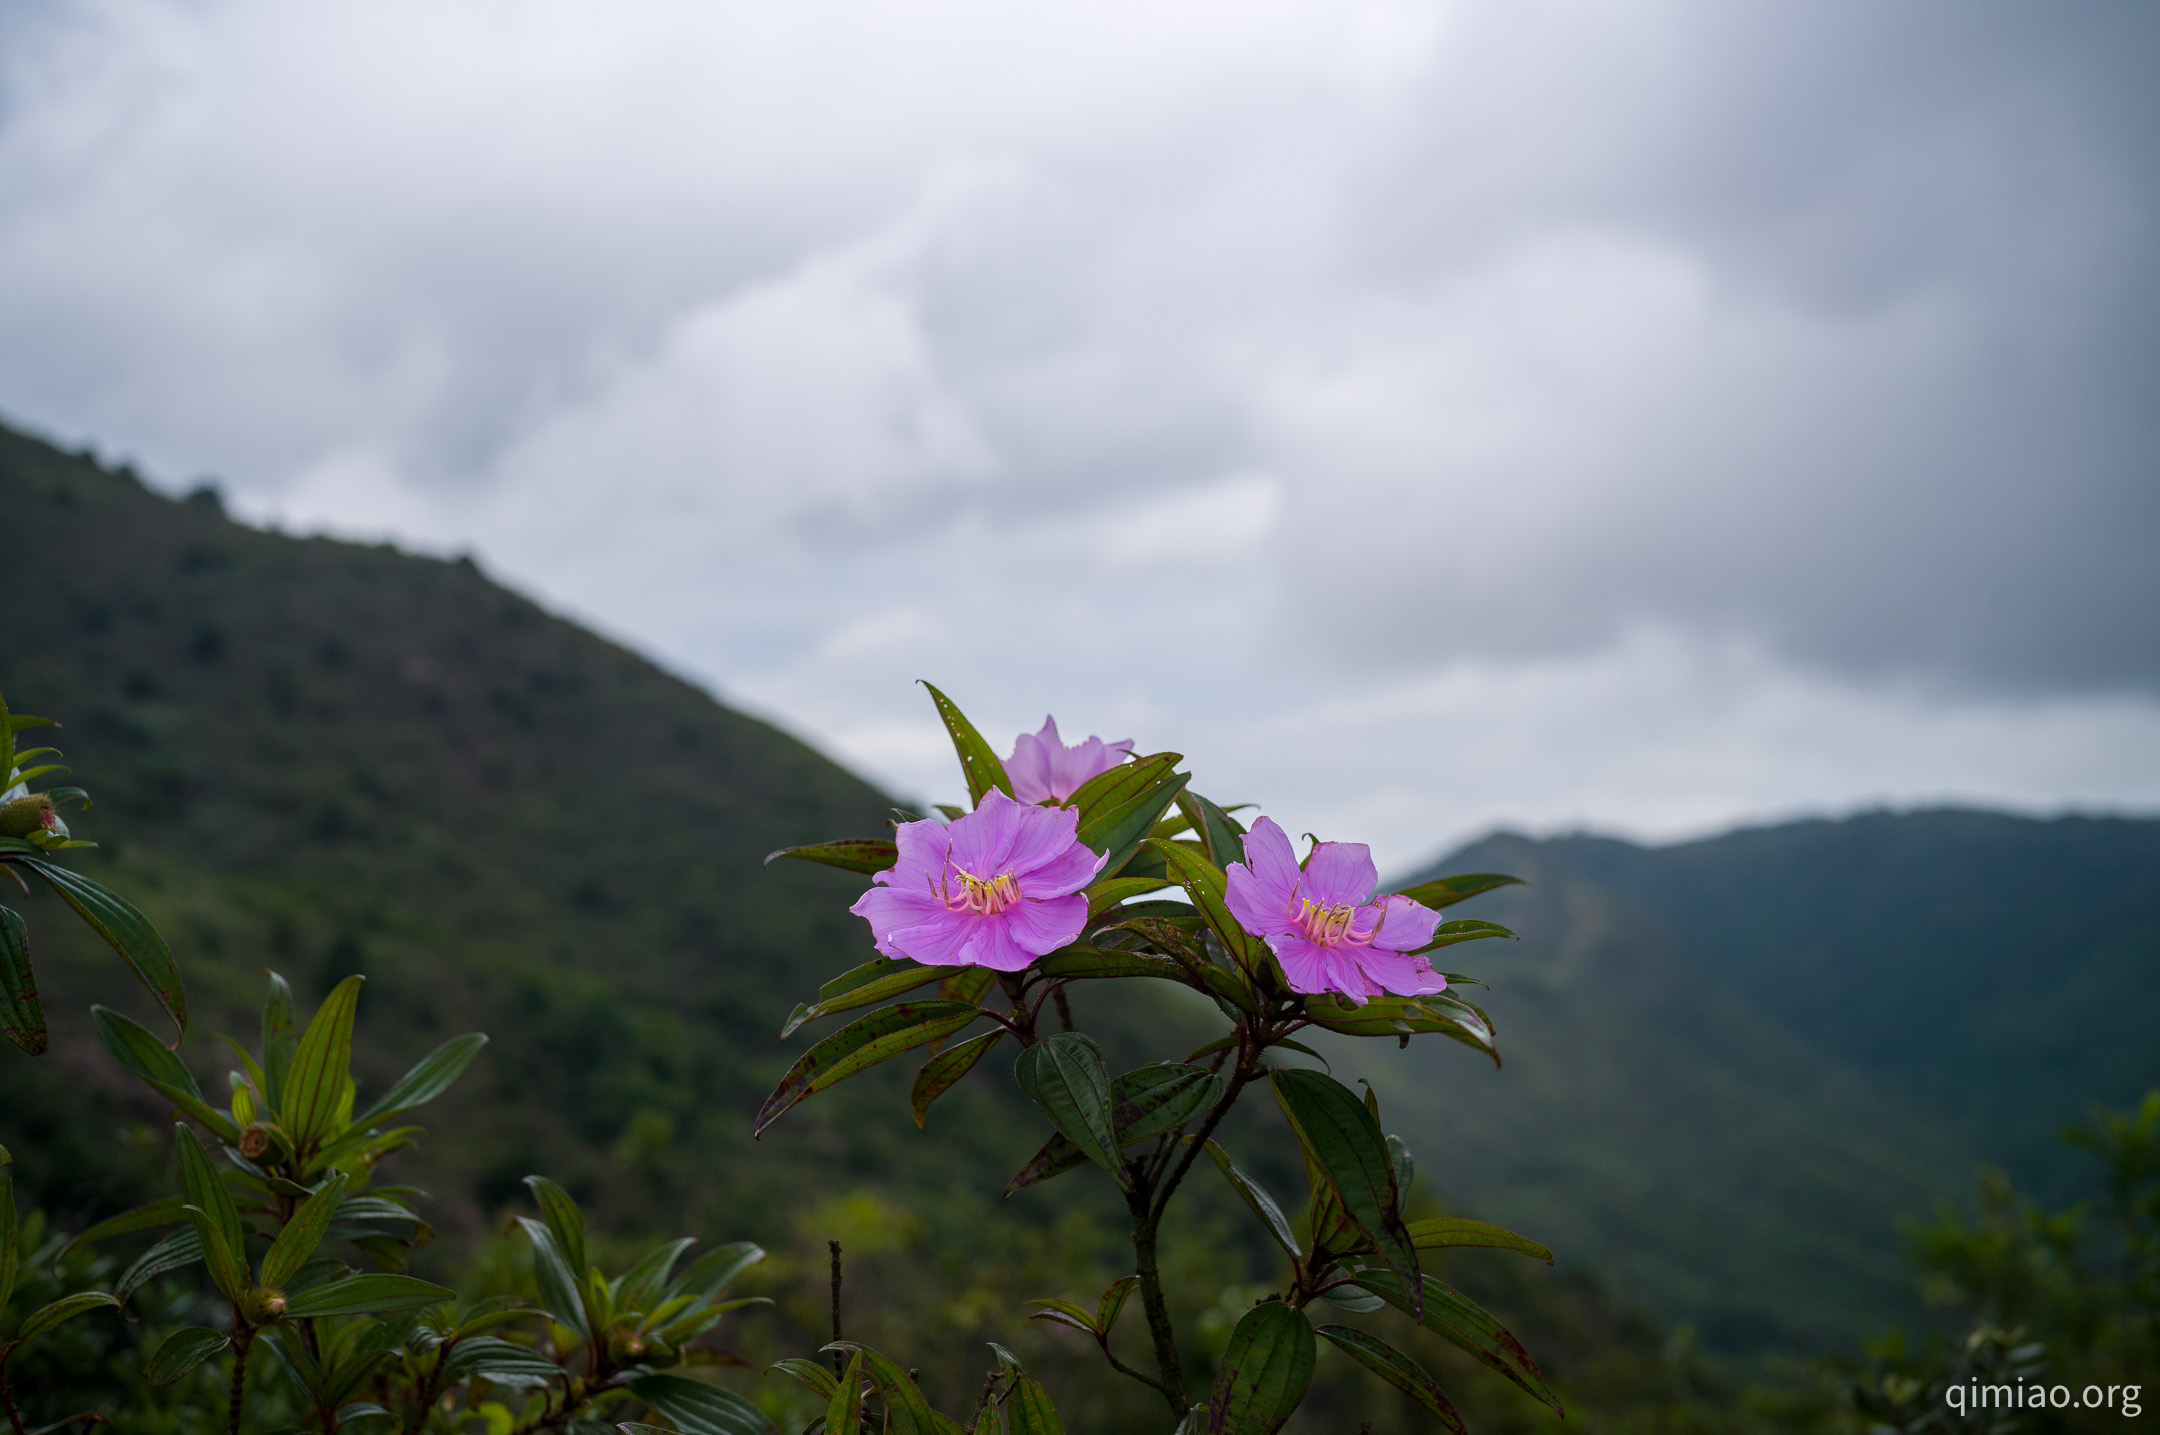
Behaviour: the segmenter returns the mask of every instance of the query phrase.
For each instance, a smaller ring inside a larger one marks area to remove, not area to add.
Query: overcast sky
[[[453,550],[795,731],[906,796],[949,799],[958,783],[916,678],[937,680],[999,741],[1042,721],[1191,754],[1200,788],[1407,865],[1494,824],[1675,836],[1747,819],[1948,798],[2036,808],[2160,808],[2160,19],[2149,0],[2057,6],[1952,0],[1583,0],[649,4],[12,3],[0,6],[0,414],[183,487],[208,474],[253,518]]]

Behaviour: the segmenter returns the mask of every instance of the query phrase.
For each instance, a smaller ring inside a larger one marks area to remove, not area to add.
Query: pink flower
[[[1318,842],[1301,871],[1289,839],[1272,819],[1262,818],[1244,838],[1245,861],[1227,868],[1226,905],[1246,930],[1265,939],[1281,964],[1293,990],[1307,994],[1338,991],[1359,1005],[1380,994],[1417,995],[1439,993],[1447,984],[1425,958],[1408,954],[1431,941],[1439,913],[1399,894],[1372,902],[1379,876],[1366,844]]]
[[[1080,744],[1068,747],[1061,740],[1054,718],[1048,717],[1039,733],[1019,735],[1014,751],[1004,764],[1013,786],[1014,796],[1023,803],[1064,802],[1087,780],[1114,767],[1133,751],[1134,743],[1129,739],[1107,745],[1093,734]]]
[[[849,910],[869,921],[880,953],[929,965],[983,966],[1012,972],[1077,939],[1086,922],[1088,901],[1082,891],[1107,859],[1077,842],[1078,809],[1026,805],[992,789],[977,809],[946,826],[927,820],[904,824],[896,831],[897,865],[872,877],[874,885]]]

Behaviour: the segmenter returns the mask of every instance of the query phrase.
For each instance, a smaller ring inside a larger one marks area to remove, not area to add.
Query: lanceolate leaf
[[[1223,1082],[1203,1066],[1164,1063],[1143,1067],[1117,1077],[1110,1086],[1111,1118],[1117,1145],[1121,1148],[1177,1127],[1203,1113],[1222,1099]],[[1054,1134],[1007,1186],[1005,1195],[1073,1169],[1088,1159],[1076,1144],[1062,1133]]]
[[[341,1171],[325,1181],[317,1191],[301,1204],[279,1233],[262,1261],[260,1271],[262,1285],[281,1290],[308,1260],[320,1243],[341,1200],[347,1179]]]
[[[825,1435],[859,1435],[862,1427],[862,1400],[863,1352],[858,1348],[847,1363],[829,1401],[825,1421]]]
[[[817,1395],[828,1400],[839,1385],[833,1373],[816,1362],[798,1357],[788,1357],[767,1368],[768,1372],[777,1371],[788,1375],[804,1385]]]
[[[664,1295],[669,1299],[687,1295],[698,1301],[709,1299],[744,1271],[766,1259],[767,1253],[753,1242],[742,1241],[717,1247],[701,1256],[676,1278]]]
[[[1132,795],[1083,809],[1076,836],[1083,845],[1106,855],[1103,876],[1116,878],[1147,839],[1150,831],[1190,778],[1172,771],[1180,755],[1167,753],[1153,755],[1127,767],[1100,775],[1094,782],[1114,774],[1128,780],[1105,792],[1121,792],[1130,787]],[[1079,806],[1088,795],[1088,784],[1074,794],[1074,805]]]
[[[1083,890],[1089,901],[1089,921],[1097,921],[1125,901],[1173,885],[1167,877],[1114,877],[1097,881]]]
[[[1418,1259],[1404,1226],[1391,1156],[1379,1126],[1358,1096],[1326,1074],[1308,1069],[1278,1069],[1271,1080],[1279,1100],[1309,1160],[1323,1172],[1348,1217],[1375,1247],[1382,1261],[1410,1291],[1418,1290]]]
[[[897,863],[897,845],[889,839],[841,839],[822,843],[779,849],[769,854],[764,860],[765,866],[781,858],[792,858],[859,873],[872,874],[892,868]]]
[[[982,1009],[969,1003],[932,1001],[896,1004],[872,1012],[816,1043],[799,1058],[761,1108],[753,1130],[758,1135],[789,1108],[815,1093],[907,1051],[952,1035],[983,1015]]]
[[[720,1387],[665,1374],[645,1374],[629,1380],[630,1390],[653,1410],[671,1420],[684,1435],[776,1435],[772,1422],[758,1407],[740,1395]]]
[[[124,1304],[141,1287],[159,1276],[201,1261],[204,1254],[199,1234],[191,1222],[185,1229],[175,1232],[156,1243],[135,1260],[123,1274],[114,1289],[115,1297]],[[182,1221],[191,1219],[182,1208],[179,1213]]]
[[[1467,1435],[1463,1421],[1438,1383],[1409,1356],[1366,1332],[1345,1325],[1321,1326],[1316,1333],[1329,1340],[1358,1363],[1409,1397],[1455,1435]]]
[[[675,1263],[697,1240],[693,1237],[682,1237],[656,1247],[621,1276],[617,1284],[617,1298],[624,1309],[648,1311],[656,1293],[664,1287]]]
[[[235,1253],[212,1218],[200,1208],[191,1204],[185,1208],[194,1224],[204,1262],[220,1292],[234,1302],[242,1301],[249,1288],[249,1275],[243,1255]]]
[[[872,1386],[885,1401],[889,1435],[909,1435],[910,1428],[919,1435],[936,1435],[933,1414],[923,1393],[906,1371],[888,1357],[870,1348],[843,1341],[824,1347],[827,1351],[841,1349],[859,1353]]]
[[[489,1039],[483,1033],[467,1033],[443,1043],[409,1070],[362,1115],[353,1121],[353,1126],[363,1128],[379,1124],[436,1099],[462,1074]]]
[[[174,1128],[183,1185],[189,1204],[199,1209],[211,1222],[229,1252],[244,1263],[246,1258],[246,1231],[232,1197],[193,1132],[183,1124]]]
[[[926,686],[952,739],[968,787],[971,806],[979,806],[985,794],[994,787],[1009,797],[1013,795],[1011,781],[995,752],[956,705],[934,686],[925,682]]]
[[[323,1002],[301,1036],[286,1077],[280,1110],[281,1123],[296,1142],[309,1147],[331,1134],[349,1075],[353,1021],[363,977],[356,975],[341,981]]]
[[[1002,1027],[949,1048],[931,1057],[919,1071],[912,1085],[910,1097],[911,1111],[919,1128],[925,1128],[929,1107],[965,1075],[1006,1033]]]
[[[1208,856],[1217,867],[1224,868],[1243,859],[1242,837],[1244,830],[1225,810],[1201,795],[1187,791],[1180,794],[1178,802],[1192,829],[1202,840]]]
[[[0,1033],[29,1055],[40,1055],[48,1048],[49,1040],[30,961],[27,927],[22,918],[11,909],[0,907]]]
[[[1517,934],[1510,929],[1495,923],[1471,920],[1458,920],[1441,923],[1436,930],[1433,940],[1417,950],[1424,952],[1469,941],[1493,938],[1516,938]]]
[[[542,1305],[557,1322],[585,1336],[591,1334],[576,1276],[571,1271],[553,1234],[545,1222],[528,1217],[520,1217],[516,1220],[533,1247],[533,1274]]]
[[[1293,1260],[1301,1259],[1302,1253],[1291,1226],[1277,1202],[1265,1190],[1233,1164],[1227,1152],[1212,1139],[1206,1145],[1207,1153],[1221,1173],[1245,1203],[1261,1220],[1271,1235]]]
[[[1162,857],[1170,874],[1178,879],[1212,931],[1247,973],[1255,970],[1266,947],[1243,929],[1225,905],[1225,875],[1194,848],[1167,841],[1149,840],[1147,847]]]
[[[920,987],[945,980],[970,969],[956,966],[927,966],[903,959],[881,958],[826,984],[821,990],[818,1003],[798,1006],[779,1032],[783,1040],[805,1023],[844,1011],[870,1006]]]
[[[965,969],[959,974],[945,979],[939,983],[939,997],[944,1000],[980,1005],[993,988],[997,986],[999,973],[990,968],[974,967]]]
[[[272,1110],[282,1110],[284,1085],[297,1043],[297,1029],[290,986],[282,976],[273,971],[268,974],[268,989],[262,1013],[261,1030],[262,1064],[266,1083],[263,1093]]]
[[[327,1283],[288,1297],[287,1318],[383,1313],[420,1308],[456,1299],[455,1291],[408,1276],[392,1274],[360,1274]]]
[[[1440,1217],[1409,1223],[1408,1230],[1414,1245],[1421,1250],[1454,1247],[1481,1247],[1513,1250],[1550,1264],[1554,1261],[1552,1253],[1546,1246],[1498,1226],[1468,1218]]]
[[[16,1336],[18,1342],[30,1340],[47,1332],[68,1320],[93,1309],[116,1306],[118,1302],[111,1294],[100,1291],[86,1291],[65,1296],[41,1308],[26,1318]]]
[[[582,1280],[588,1267],[584,1218],[576,1203],[561,1186],[546,1177],[534,1175],[526,1177],[524,1182],[532,1192],[559,1250],[573,1277]]]
[[[1271,1435],[1285,1423],[1302,1400],[1311,1379],[1315,1362],[1314,1331],[1306,1315],[1276,1299],[1255,1306],[1238,1321],[1216,1375],[1209,1402],[1208,1435]]]
[[[1021,1375],[1016,1379],[1006,1403],[1009,1435],[1066,1435],[1063,1423],[1046,1389],[1032,1377]]]
[[[1439,910],[1485,892],[1509,885],[1523,885],[1522,879],[1502,874],[1481,873],[1452,876],[1433,880],[1403,889],[1401,893],[1429,908]]]
[[[144,1374],[153,1386],[167,1386],[175,1383],[206,1360],[222,1352],[229,1343],[229,1337],[213,1329],[198,1326],[182,1328],[167,1338],[144,1366]]]
[[[1130,1188],[1130,1179],[1120,1163],[1111,1106],[1110,1079],[1099,1046],[1082,1032],[1057,1033],[1023,1050],[1015,1072],[1022,1089],[1044,1113],[1054,1128],[1116,1179],[1121,1188]]]
[[[1368,1268],[1359,1275],[1359,1283],[1509,1379],[1554,1410],[1561,1411],[1563,1407],[1524,1346],[1491,1315],[1457,1291],[1429,1275],[1422,1278],[1422,1315],[1401,1286],[1389,1273]]]
[[[105,1048],[127,1069],[142,1079],[161,1095],[228,1142],[238,1141],[239,1132],[227,1113],[221,1112],[203,1099],[193,1076],[174,1054],[150,1032],[122,1014],[100,1006],[92,1006],[93,1023]]]
[[[188,1019],[186,996],[180,973],[164,941],[146,917],[126,901],[78,873],[42,858],[19,856],[13,860],[39,874],[68,905],[122,957],[178,1028],[175,1043],[185,1034]]]
[[[1490,1057],[1498,1067],[1500,1059],[1490,1026],[1470,1004],[1453,1000],[1443,995],[1422,998],[1376,997],[1360,1008],[1332,995],[1307,997],[1306,1014],[1322,1028],[1354,1036],[1399,1036],[1433,1032],[1457,1040]]]
[[[1088,945],[1072,945],[1040,959],[1036,968],[1045,978],[1065,981],[1104,978],[1145,977],[1171,981],[1197,988],[1205,986],[1181,965],[1168,959],[1144,954]]]

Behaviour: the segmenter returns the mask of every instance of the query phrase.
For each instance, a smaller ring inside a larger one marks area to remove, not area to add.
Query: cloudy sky
[[[2143,0],[2064,7],[1962,0],[1417,0],[694,4],[17,0],[0,7],[0,414],[185,487],[209,474],[255,519],[476,553],[491,573],[635,645],[911,796],[951,796],[946,750],[914,678],[937,680],[1000,738],[1042,720],[1191,754],[1203,789],[1408,864],[1495,823],[1678,836],[1749,818],[1951,798],[2028,807],[2160,808],[2160,273],[2160,13]]]

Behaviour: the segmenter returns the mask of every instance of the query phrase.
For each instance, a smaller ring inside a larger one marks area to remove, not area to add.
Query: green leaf
[[[1423,1411],[1436,1417],[1445,1428],[1457,1435],[1467,1435],[1466,1427],[1440,1385],[1409,1356],[1368,1333],[1345,1325],[1320,1326],[1317,1333],[1330,1341],[1358,1363],[1410,1397]]]
[[[76,1316],[97,1308],[118,1306],[119,1302],[110,1293],[99,1291],[86,1291],[67,1295],[39,1309],[25,1319],[16,1336],[17,1343],[24,1342],[46,1333]]]
[[[742,1241],[716,1247],[692,1263],[664,1293],[667,1298],[686,1295],[700,1301],[710,1299],[741,1273],[766,1259],[767,1253],[753,1242]]]
[[[1441,923],[1436,929],[1434,938],[1416,951],[1420,953],[1469,941],[1493,938],[1517,938],[1518,934],[1508,928],[1492,922],[1471,920],[1455,920]]]
[[[455,1291],[408,1276],[373,1272],[335,1280],[288,1297],[286,1316],[291,1319],[339,1315],[374,1314],[419,1308],[456,1300]]]
[[[1417,1290],[1418,1262],[1403,1222],[1391,1155],[1376,1120],[1355,1093],[1328,1075],[1309,1069],[1278,1069],[1272,1073],[1272,1085],[1309,1161],[1324,1174],[1348,1217],[1374,1246],[1384,1264],[1410,1289]]]
[[[1089,901],[1088,918],[1090,922],[1096,921],[1125,901],[1173,885],[1167,877],[1115,877],[1098,880],[1083,890]]]
[[[623,1274],[615,1284],[615,1294],[622,1309],[642,1312],[650,1310],[655,1295],[664,1288],[675,1263],[687,1249],[696,1244],[695,1237],[683,1237],[660,1244]]]
[[[544,1307],[557,1322],[589,1338],[592,1334],[578,1287],[578,1282],[547,1224],[529,1217],[518,1217],[517,1222],[532,1245],[535,1285]]]
[[[789,1357],[776,1362],[767,1368],[767,1373],[777,1371],[788,1375],[808,1388],[815,1394],[828,1400],[838,1388],[838,1380],[826,1367],[816,1362],[798,1357]]]
[[[1316,1355],[1313,1329],[1307,1317],[1276,1298],[1256,1305],[1238,1321],[1218,1370],[1209,1401],[1208,1435],[1271,1435],[1285,1424],[1303,1398],[1312,1377]]]
[[[820,990],[820,1000],[813,1004],[797,1006],[779,1033],[783,1041],[805,1023],[844,1011],[877,1004],[889,998],[963,973],[970,968],[955,966],[925,966],[906,959],[881,958],[840,976]]]
[[[919,1071],[912,1084],[910,1096],[911,1111],[918,1128],[926,1128],[927,1113],[932,1104],[963,1077],[1006,1033],[1002,1027],[946,1049],[931,1057]]]
[[[825,1420],[825,1435],[860,1435],[862,1424],[862,1383],[863,1352],[858,1348],[847,1363],[844,1371],[838,1380],[828,1404]]]
[[[1243,971],[1250,973],[1258,969],[1267,950],[1262,942],[1244,929],[1225,905],[1225,874],[1196,849],[1174,842],[1150,839],[1146,847],[1162,857],[1169,873],[1181,883],[1196,908]]]
[[[1098,1044],[1080,1032],[1065,1032],[1052,1035],[1024,1049],[1016,1065],[1016,1076],[1024,1092],[1044,1113],[1054,1127],[1088,1157],[1110,1173],[1122,1189],[1130,1189],[1130,1178],[1120,1162],[1111,1107],[1110,1078]]]
[[[102,1043],[121,1065],[149,1084],[154,1090],[227,1142],[237,1143],[240,1133],[228,1115],[204,1101],[193,1075],[168,1048],[151,1033],[121,1013],[93,1004],[92,1020]]]
[[[11,909],[0,907],[0,1033],[29,1055],[39,1055],[48,1049],[49,1039],[30,960],[27,926],[21,917]]]
[[[358,997],[365,978],[356,974],[341,981],[324,1000],[300,1038],[284,1086],[279,1111],[283,1127],[299,1146],[313,1146],[335,1133],[349,1078],[352,1030]]]
[[[1219,868],[1227,869],[1232,863],[1243,861],[1242,837],[1245,829],[1231,818],[1226,811],[1208,799],[1188,790],[1179,795],[1178,804],[1192,830],[1201,838],[1208,857]]]
[[[1330,994],[1305,998],[1306,1015],[1323,1028],[1347,1035],[1370,1037],[1438,1033],[1468,1045],[1491,1058],[1498,1067],[1500,1059],[1490,1026],[1476,1009],[1465,1003],[1441,995],[1422,998],[1375,997],[1361,1008],[1338,996]]]
[[[478,1377],[497,1385],[517,1389],[543,1388],[557,1381],[569,1382],[573,1375],[562,1366],[533,1350],[496,1337],[485,1336],[460,1340],[442,1364],[443,1385]],[[519,1318],[520,1312],[505,1313],[506,1320]]]
[[[633,1394],[658,1413],[668,1418],[686,1435],[775,1435],[775,1426],[759,1408],[740,1395],[720,1387],[665,1374],[649,1374],[632,1377],[627,1383]]]
[[[1436,911],[1485,892],[1509,885],[1524,885],[1522,879],[1502,874],[1479,873],[1458,875],[1433,880],[1403,889],[1400,894]]]
[[[1006,1402],[1006,1410],[1009,1435],[1064,1435],[1063,1423],[1046,1389],[1036,1380],[1023,1374],[1016,1379]]]
[[[1474,1302],[1430,1275],[1422,1277],[1422,1302],[1413,1302],[1391,1274],[1368,1268],[1359,1274],[1359,1283],[1521,1387],[1528,1393],[1564,1415],[1562,1405],[1522,1343]]]
[[[227,1335],[208,1327],[193,1326],[180,1329],[167,1338],[145,1364],[143,1373],[153,1386],[168,1386],[177,1382],[204,1361],[222,1352],[230,1342]]]
[[[588,1266],[585,1224],[581,1210],[564,1189],[544,1176],[530,1175],[523,1180],[532,1192],[563,1259],[574,1277],[581,1279]]]
[[[933,1414],[926,1399],[914,1380],[896,1363],[879,1352],[854,1342],[840,1341],[823,1348],[828,1351],[837,1349],[853,1351],[860,1355],[872,1386],[885,1402],[889,1435],[908,1435],[909,1427],[918,1435],[936,1435]]]
[[[930,1001],[898,1003],[872,1012],[815,1043],[799,1058],[761,1108],[753,1127],[756,1136],[797,1103],[853,1075],[913,1049],[953,1035],[983,1015],[982,1008],[966,1003]]]
[[[344,1173],[338,1172],[325,1181],[294,1213],[276,1237],[261,1263],[261,1284],[280,1290],[304,1265],[320,1243],[343,1196],[346,1180]]]
[[[1159,786],[1182,759],[1182,754],[1164,752],[1144,755],[1105,770],[1078,787],[1064,805],[1078,811],[1082,831]]]
[[[1454,1247],[1481,1247],[1513,1250],[1552,1265],[1552,1252],[1544,1245],[1492,1224],[1467,1218],[1439,1217],[1410,1223],[1407,1228],[1413,1243],[1418,1249],[1434,1249]]]
[[[16,1285],[20,1263],[20,1241],[19,1224],[11,1173],[0,1166],[0,1311],[4,1311]]]
[[[791,858],[864,874],[872,874],[892,868],[897,863],[897,845],[888,839],[841,839],[827,842],[780,849],[769,854],[764,860],[765,866],[780,858]]]
[[[1075,944],[1061,949],[1038,960],[1037,970],[1047,979],[1063,981],[1144,977],[1171,981],[1198,989],[1207,989],[1183,965],[1165,958],[1111,948]]]
[[[115,1297],[124,1304],[139,1289],[153,1279],[203,1260],[204,1254],[200,1236],[185,1208],[178,1207],[180,1219],[189,1223],[186,1228],[175,1232],[151,1246],[128,1267],[114,1288]]]
[[[1099,1299],[1094,1316],[1096,1328],[1106,1334],[1113,1329],[1131,1294],[1139,1286],[1139,1276],[1133,1275],[1120,1278],[1107,1287]]]
[[[994,787],[1009,797],[1013,796],[1012,784],[999,758],[964,714],[935,686],[925,682],[924,686],[929,692],[953,742],[968,787],[971,806],[979,806],[985,794]]]
[[[963,970],[960,974],[947,978],[938,985],[941,999],[979,1005],[992,989],[997,986],[999,973],[987,967],[972,967]]]
[[[87,877],[38,857],[20,856],[14,860],[38,873],[69,906],[118,953],[178,1028],[175,1043],[186,1033],[187,1003],[181,976],[167,946],[152,924],[135,907]]]
[[[192,1203],[185,1207],[193,1223],[202,1258],[220,1292],[236,1304],[245,1297],[251,1285],[244,1255],[235,1252],[223,1235],[212,1217]]]
[[[282,1110],[283,1089],[297,1043],[297,1028],[291,991],[287,981],[279,974],[272,970],[268,974],[268,988],[262,1013],[261,1028],[262,1065],[265,1077],[264,1096],[271,1110]]]
[[[227,1249],[241,1264],[243,1283],[245,1279],[246,1242],[247,1232],[230,1193],[192,1130],[183,1125],[176,1125],[175,1132],[183,1185],[189,1204],[201,1211],[212,1223]]]
[[[1164,752],[1111,772],[1132,780],[1127,784],[1137,789],[1133,795],[1083,811],[1076,838],[1092,850],[1106,854],[1101,876],[1116,878],[1147,841],[1149,831],[1187,783],[1190,775],[1172,771],[1179,755]],[[1075,794],[1073,804],[1079,805],[1088,788],[1097,777]]]
[[[1119,1076],[1110,1085],[1111,1120],[1120,1149],[1184,1124],[1222,1100],[1223,1082],[1205,1067],[1159,1062]],[[1053,1135],[1005,1189],[1004,1196],[1076,1168],[1087,1159],[1078,1146],[1061,1133]]]
[[[1075,1302],[1060,1298],[1031,1298],[1026,1304],[1043,1307],[1027,1316],[1027,1320],[1044,1320],[1078,1329],[1092,1336],[1102,1334],[1091,1312]]]
[[[354,1127],[365,1128],[379,1124],[436,1099],[454,1083],[489,1040],[484,1033],[468,1033],[449,1040],[436,1048],[412,1067],[363,1114],[352,1122]]]
[[[1303,1254],[1292,1228],[1281,1208],[1268,1192],[1234,1165],[1225,1149],[1211,1139],[1206,1144],[1206,1151],[1220,1172],[1244,1202],[1262,1222],[1270,1234],[1294,1261],[1302,1259]]]

